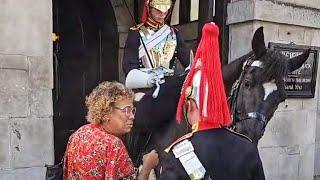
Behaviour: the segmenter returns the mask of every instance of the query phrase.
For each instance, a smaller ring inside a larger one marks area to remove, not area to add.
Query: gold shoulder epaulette
[[[181,137],[176,140],[164,150],[166,153],[169,153],[171,150],[173,146],[182,141],[186,139],[188,139],[193,136],[193,132],[186,134],[185,135]]]
[[[141,24],[134,25],[134,26],[129,29],[131,30],[139,30],[140,28],[141,27],[145,24],[143,23],[139,23]]]
[[[232,129],[228,128],[225,128],[225,129],[234,134],[244,138],[250,141],[251,142],[253,142],[249,137],[243,134],[237,132]]]

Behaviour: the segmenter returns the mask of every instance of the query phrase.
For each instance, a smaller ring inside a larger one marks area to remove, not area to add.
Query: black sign
[[[306,50],[310,48],[311,50],[309,57],[305,63],[298,69],[288,74],[288,75],[285,79],[285,89],[287,93],[288,98],[313,98],[315,93],[316,78],[317,70],[317,65],[319,49],[318,47],[304,46],[292,44],[269,43],[269,47],[273,48],[279,51],[290,58],[297,56],[301,54]]]

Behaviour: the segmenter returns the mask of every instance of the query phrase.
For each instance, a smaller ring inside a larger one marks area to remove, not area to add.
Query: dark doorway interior
[[[99,82],[107,80],[110,81],[119,79],[118,64],[118,50],[119,46],[117,25],[112,5],[109,1],[93,0],[53,0],[54,26],[54,32],[58,34],[60,39],[54,43],[54,74],[55,82],[53,94],[54,108],[54,120],[55,158],[56,162],[62,159],[65,149],[66,143],[70,134],[82,125],[86,123],[85,117],[86,111],[85,102],[85,98]]]

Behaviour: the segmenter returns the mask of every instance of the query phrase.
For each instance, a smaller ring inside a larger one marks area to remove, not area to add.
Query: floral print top
[[[86,180],[93,179],[98,180],[106,179],[110,180],[123,179],[137,179],[138,173],[137,169],[133,165],[132,161],[129,157],[128,153],[121,139],[105,132],[101,125],[92,124],[88,124],[79,128],[75,133],[70,136],[64,158],[64,166],[63,168],[64,172],[63,177],[67,180]]]

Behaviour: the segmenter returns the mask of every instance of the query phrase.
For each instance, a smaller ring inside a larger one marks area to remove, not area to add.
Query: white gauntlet
[[[154,86],[156,77],[154,76],[156,75],[146,72],[136,69],[132,69],[128,74],[125,81],[125,86],[130,89],[148,88],[150,88]]]
[[[157,67],[159,68],[151,69],[147,69],[143,68],[139,69],[134,69],[129,72],[126,78],[126,82],[125,83],[126,87],[131,88],[129,89],[149,88],[154,87],[152,86],[156,85],[156,88],[153,94],[154,99],[155,98],[157,97],[160,90],[160,84],[163,84],[165,81],[164,77],[167,76],[172,76],[174,71],[173,70],[162,67]]]

